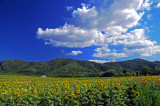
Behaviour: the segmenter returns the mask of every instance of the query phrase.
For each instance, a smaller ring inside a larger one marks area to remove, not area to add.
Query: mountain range
[[[142,67],[147,66],[151,68],[153,68],[156,66],[160,67],[160,61],[157,61],[153,62],[142,59],[136,59],[124,61],[116,62],[99,63],[97,63],[89,61],[84,61],[72,59],[71,59],[60,58],[49,61],[39,62],[28,62],[21,60],[12,60],[0,61],[0,73],[3,74],[7,73],[14,74],[33,75],[46,75],[56,77],[83,77],[94,76],[98,76],[103,73],[111,70],[115,70],[118,74],[119,73],[123,72],[123,70],[126,70],[131,73],[132,72],[140,72],[142,68]]]

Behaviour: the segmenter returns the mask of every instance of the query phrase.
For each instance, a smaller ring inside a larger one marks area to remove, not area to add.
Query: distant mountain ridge
[[[61,77],[69,77],[74,76],[78,77],[85,76],[97,76],[101,73],[108,71],[112,69],[116,70],[116,72],[122,72],[123,70],[127,70],[130,72],[136,72],[140,71],[142,67],[147,66],[151,68],[153,68],[156,66],[160,67],[160,62],[158,61],[153,62],[142,59],[136,59],[118,62],[112,62],[101,64],[103,63],[97,63],[89,61],[83,61],[79,60],[62,58],[58,58],[50,61],[38,62],[26,62],[22,60],[14,60],[0,61],[0,73],[7,73],[31,75],[40,75],[45,74],[50,76]]]

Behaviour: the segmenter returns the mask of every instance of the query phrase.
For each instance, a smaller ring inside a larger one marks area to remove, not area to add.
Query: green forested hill
[[[151,62],[146,60],[140,59],[135,59],[126,61],[118,62],[111,62],[102,64],[88,61],[83,61],[71,59],[58,58],[60,59],[55,59],[50,61],[38,62],[26,62],[22,60],[13,60],[1,61],[0,64],[0,73],[9,73],[16,74],[35,75],[40,75],[45,74],[50,76],[65,77],[70,77],[93,76],[98,76],[103,73],[111,70],[115,70],[118,74],[119,73],[123,72],[123,70],[127,70],[129,72],[136,72],[141,70],[143,68],[141,67],[147,66],[151,68],[153,68],[156,66],[160,66],[160,63],[156,62]]]
[[[160,66],[160,64],[155,62],[148,61],[143,59],[135,59],[126,61],[118,62],[105,63],[106,65],[113,66],[117,67],[119,69],[126,69],[132,71],[140,71],[142,67],[147,66],[151,68],[154,68],[156,66]]]

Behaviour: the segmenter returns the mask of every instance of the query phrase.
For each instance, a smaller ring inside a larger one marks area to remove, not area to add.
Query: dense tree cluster
[[[58,58],[60,59],[55,59],[50,61],[40,62],[27,62],[20,60],[15,60],[1,61],[0,64],[0,74],[14,74],[33,75],[41,75],[46,74],[47,76],[60,77],[95,77],[99,76],[104,77],[119,76],[123,76],[142,75],[159,75],[160,73],[160,62],[156,61],[157,62],[152,62],[141,59],[135,59],[126,61],[118,62],[114,62],[106,63],[102,64],[88,61],[83,61],[71,59],[66,59]]]

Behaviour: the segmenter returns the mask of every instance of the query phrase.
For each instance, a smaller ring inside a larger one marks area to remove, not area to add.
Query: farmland
[[[94,78],[43,78],[39,77],[21,76],[5,75],[1,75],[0,78],[0,103],[2,106],[5,105],[40,105],[45,106],[43,105],[56,106],[69,106],[73,105],[77,106],[82,105],[86,106],[91,105],[101,105],[116,106],[120,105],[124,106],[127,105],[134,106],[132,105],[148,106],[153,105],[151,106],[156,106],[160,105],[160,76],[152,76],[126,77],[98,78],[100,77]]]

